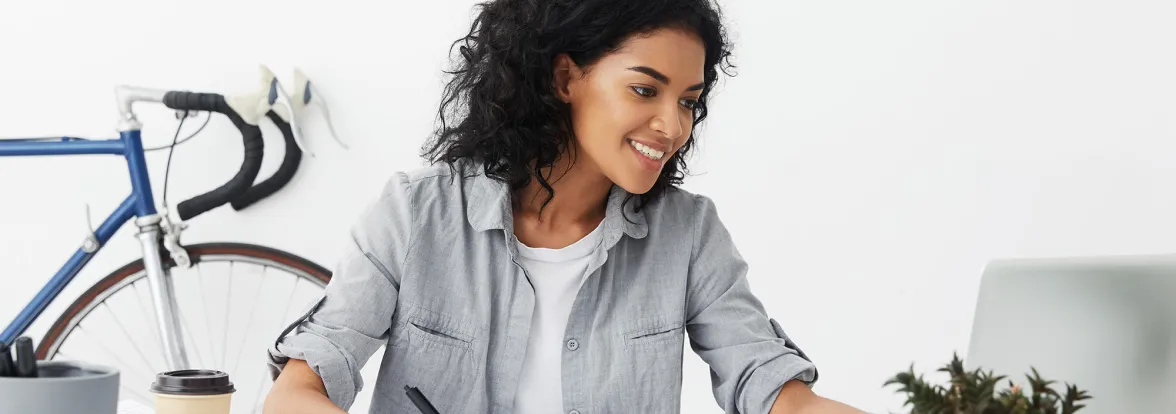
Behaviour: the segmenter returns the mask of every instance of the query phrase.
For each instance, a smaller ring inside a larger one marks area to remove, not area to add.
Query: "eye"
[[[682,102],[683,106],[692,111],[696,111],[700,108],[700,104],[698,100],[690,99],[684,99],[680,102]]]
[[[645,87],[639,86],[635,86],[630,88],[638,94],[645,97],[651,97],[656,96],[656,90],[652,88]],[[643,93],[643,91],[647,91],[649,93]]]

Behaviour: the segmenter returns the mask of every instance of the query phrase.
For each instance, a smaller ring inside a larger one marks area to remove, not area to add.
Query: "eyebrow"
[[[670,83],[670,79],[665,75],[658,71],[650,67],[644,66],[636,66],[628,68],[630,70],[645,74],[664,84],[668,85]],[[694,91],[703,89],[704,85],[703,83],[699,83],[686,89],[686,91]]]

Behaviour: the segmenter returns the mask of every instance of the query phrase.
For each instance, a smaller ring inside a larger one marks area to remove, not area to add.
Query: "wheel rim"
[[[194,367],[216,369],[228,372],[237,389],[233,399],[233,413],[259,412],[261,399],[271,384],[265,368],[264,352],[284,327],[293,321],[319,296],[326,285],[325,278],[279,259],[251,256],[251,252],[192,254],[193,266],[186,269],[172,268],[173,282],[176,286],[182,331],[190,362]],[[65,324],[65,328],[48,347],[45,359],[79,359],[114,366],[120,369],[120,400],[132,399],[151,407],[153,400],[148,388],[156,373],[166,371],[150,304],[150,292],[145,271],[141,267],[98,293]],[[226,270],[223,310],[217,300],[221,296],[215,288],[208,288]],[[269,317],[256,322],[258,313],[268,313]],[[246,299],[243,305],[232,302],[235,297]],[[198,291],[191,290],[193,284],[197,284]],[[212,326],[219,321],[223,326]]]

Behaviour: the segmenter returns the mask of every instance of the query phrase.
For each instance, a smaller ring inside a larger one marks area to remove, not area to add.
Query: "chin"
[[[640,195],[649,192],[655,184],[659,175],[645,174],[641,174],[639,175],[632,175],[613,180],[614,184],[622,188],[631,194]]]

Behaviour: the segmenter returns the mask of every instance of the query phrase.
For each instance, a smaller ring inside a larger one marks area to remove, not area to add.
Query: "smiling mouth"
[[[656,161],[660,161],[664,156],[665,152],[654,149],[648,146],[630,139],[627,139],[630,145],[643,155],[652,160]]]

